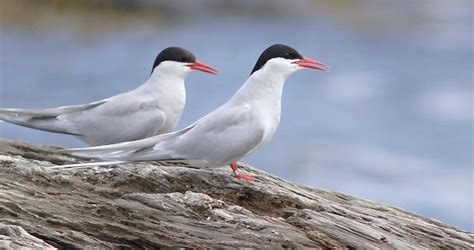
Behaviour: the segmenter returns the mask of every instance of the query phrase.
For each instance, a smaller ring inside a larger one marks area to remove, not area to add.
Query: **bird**
[[[193,53],[180,47],[167,47],[156,56],[149,79],[137,88],[105,99],[82,105],[63,106],[57,108],[37,109],[0,108],[0,120],[18,125],[45,131],[71,135],[91,146],[105,145],[138,140],[160,134],[172,132],[175,128],[182,114],[186,102],[185,79],[189,72],[196,70],[212,74],[218,74],[217,70],[197,60]]]
[[[251,72],[250,76],[237,92],[225,103],[190,125],[179,131],[155,136],[141,140],[97,147],[65,149],[66,152],[98,158],[97,162],[92,162],[51,167],[55,169],[63,169],[116,164],[132,162],[161,160],[185,162],[195,167],[203,167],[212,168],[230,164],[234,177],[251,181],[255,179],[251,176],[241,174],[238,169],[237,162],[244,157],[254,152],[269,142],[276,131],[280,121],[282,92],[286,79],[292,74],[301,69],[306,68],[327,71],[330,67],[313,59],[303,57],[298,51],[286,45],[276,44],[269,47],[262,52]]]

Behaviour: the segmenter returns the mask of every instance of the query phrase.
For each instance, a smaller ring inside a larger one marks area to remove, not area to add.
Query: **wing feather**
[[[82,105],[78,105],[62,106],[57,108],[39,109],[22,109],[8,108],[0,109],[0,114],[19,115],[17,116],[23,115],[27,115],[37,117],[53,117],[61,115],[67,113],[82,111],[96,107],[107,102],[107,98],[103,100]]]
[[[61,118],[61,115],[76,112],[88,110],[106,103],[107,99],[100,101],[84,105],[64,106],[58,108],[44,109],[0,109],[0,120],[19,125],[46,131],[67,134],[78,136],[83,134],[77,129],[73,123]]]

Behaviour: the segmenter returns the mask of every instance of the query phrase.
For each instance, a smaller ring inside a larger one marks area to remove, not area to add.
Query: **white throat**
[[[160,68],[158,65],[155,69],[148,80],[136,90],[140,92],[144,95],[153,100],[155,106],[165,112],[166,116],[166,122],[161,132],[171,132],[176,126],[184,109],[186,99],[185,78],[190,71],[182,66],[181,71],[173,70],[168,67],[164,67]]]
[[[177,86],[179,90],[179,86],[176,85],[184,85],[184,81],[187,75],[189,74],[190,70],[186,67],[182,65],[178,65],[167,63],[169,64],[162,63],[154,69],[148,80],[142,86],[148,90],[153,92],[153,90],[162,92],[163,91],[173,91]]]
[[[267,102],[274,105],[280,106],[283,89],[286,80],[290,74],[281,72],[270,67],[264,67],[251,75],[244,84],[237,92],[228,102]]]

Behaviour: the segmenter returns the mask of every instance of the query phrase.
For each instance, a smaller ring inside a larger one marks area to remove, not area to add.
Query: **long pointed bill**
[[[218,73],[219,72],[215,69],[201,62],[197,61],[196,62],[191,64],[187,65],[189,67],[193,70],[198,70],[203,72],[212,74],[217,75]]]
[[[325,71],[329,71],[329,66],[323,63],[317,61],[313,59],[308,58],[304,58],[304,59],[293,62],[295,64],[296,64],[301,67],[308,68]]]

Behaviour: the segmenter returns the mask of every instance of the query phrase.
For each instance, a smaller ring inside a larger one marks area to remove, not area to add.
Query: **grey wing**
[[[204,117],[197,122],[185,132],[161,141],[156,144],[152,149],[143,150],[130,154],[126,157],[120,159],[133,160],[184,159],[197,160],[211,164],[209,165],[221,164],[225,164],[239,159],[255,148],[262,142],[264,135],[264,130],[252,117],[252,113],[249,107],[229,107],[223,106]]]
[[[182,130],[170,133],[158,135],[151,137],[139,140],[129,142],[125,142],[108,145],[80,148],[70,148],[59,151],[64,152],[72,152],[70,153],[78,152],[82,152],[101,153],[114,151],[139,150],[146,148],[151,147],[160,142],[167,139],[178,136],[184,133],[188,130],[192,128],[192,125]]]
[[[190,126],[182,130],[170,133],[158,135],[143,139],[134,141],[118,143],[109,145],[91,147],[81,148],[71,148],[63,150],[60,150],[60,152],[66,152],[75,154],[83,156],[100,158],[105,159],[109,158],[108,156],[112,155],[116,158],[120,158],[121,156],[128,155],[131,153],[135,153],[139,151],[143,151],[147,149],[152,148],[158,143],[165,140],[182,135],[192,128],[194,126]]]
[[[62,119],[58,118],[60,116],[68,113],[84,111],[101,105],[107,102],[107,99],[83,105],[61,106],[63,107],[44,109],[0,109],[0,120],[27,127],[29,127],[46,131],[75,135],[80,135],[79,131],[75,128],[74,124]]]
[[[167,118],[165,112],[153,104],[153,100],[147,99],[140,100],[139,98],[134,99],[130,98],[122,98],[118,99],[114,99],[100,107],[82,112],[63,115],[59,117],[73,123],[80,134],[85,135],[79,138],[90,145],[99,145],[112,144],[127,141],[133,141],[157,135],[165,124]]]
[[[199,160],[214,165],[222,164],[239,159],[253,150],[262,143],[264,135],[264,130],[258,123],[252,122],[250,108],[246,107],[222,107],[205,116],[191,125],[179,131],[171,133],[159,135],[144,139],[131,142],[127,142],[95,147],[70,149],[65,151],[80,155],[104,159],[124,161],[169,160]]]
[[[98,101],[81,105],[75,105],[63,106],[55,108],[41,109],[22,109],[8,108],[0,109],[0,113],[5,114],[29,115],[34,116],[41,116],[46,117],[57,116],[62,114],[81,111],[89,109],[100,105],[108,101],[108,99]]]

